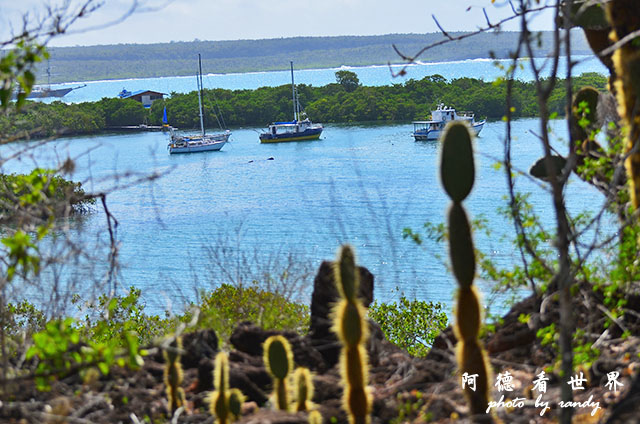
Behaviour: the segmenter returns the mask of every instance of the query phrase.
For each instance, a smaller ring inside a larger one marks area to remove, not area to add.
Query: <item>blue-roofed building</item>
[[[123,88],[123,89],[118,95],[119,98],[126,99],[130,98],[142,103],[144,107],[149,108],[154,100],[163,99],[164,93],[154,91],[150,90],[140,90],[132,92],[127,90]]]

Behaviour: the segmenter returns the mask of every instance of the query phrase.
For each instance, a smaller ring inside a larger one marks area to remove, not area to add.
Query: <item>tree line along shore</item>
[[[60,47],[49,47],[50,58],[48,62],[41,62],[37,68],[36,79],[38,84],[82,81],[191,75],[195,73],[194,61],[199,53],[202,57],[203,70],[208,73],[233,73],[286,70],[290,61],[294,61],[297,69],[312,69],[354,66],[385,65],[389,63],[404,63],[394,48],[409,56],[413,56],[424,47],[442,40],[444,36],[440,33],[422,34],[395,34],[368,36],[300,37],[254,40],[201,41],[146,44],[130,44]],[[418,60],[426,62],[453,61],[488,57],[489,52],[496,58],[510,58],[510,53],[517,44],[519,32],[499,32],[479,34],[474,37],[430,49],[419,56]],[[540,43],[533,47],[533,56],[546,57],[552,45],[553,32],[549,31],[539,32]],[[572,55],[590,55],[591,51],[581,31],[572,32]],[[456,36],[463,34],[455,32],[449,35]]]
[[[448,81],[439,74],[388,86],[361,86],[354,72],[338,71],[337,82],[320,87],[301,84],[297,86],[300,102],[308,116],[315,122],[331,123],[380,122],[404,122],[427,118],[437,104],[443,103],[461,110],[474,111],[477,117],[500,120],[506,113],[505,105],[506,85],[500,81],[489,82],[472,78],[461,78]],[[91,134],[124,126],[139,125],[161,125],[165,106],[169,125],[182,129],[199,128],[198,101],[196,91],[186,94],[172,93],[169,98],[155,101],[150,109],[145,109],[141,103],[130,99],[104,98],[99,101],[69,104],[58,101],[52,103],[28,102],[22,109],[0,116],[0,131],[15,139],[47,137],[63,134],[72,135]],[[291,86],[284,85],[277,87],[263,87],[253,90],[208,89],[204,91],[204,105],[205,121],[209,127],[217,126],[217,118],[223,118],[227,127],[262,126],[274,121],[291,120]],[[515,81],[512,90],[513,118],[536,117],[539,113],[534,82]],[[589,85],[604,91],[608,80],[605,76],[595,73],[587,73],[573,79],[573,90]],[[565,113],[565,83],[559,80],[549,100],[549,109],[562,117]]]

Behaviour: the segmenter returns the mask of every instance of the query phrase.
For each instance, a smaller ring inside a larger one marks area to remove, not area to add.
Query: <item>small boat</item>
[[[167,148],[170,154],[183,153],[190,153],[208,151],[219,151],[228,141],[231,133],[228,129],[221,133],[213,134],[206,134],[204,123],[204,118],[202,102],[202,94],[203,86],[202,79],[201,58],[200,54],[198,55],[199,69],[197,77],[198,96],[201,133],[192,135],[182,135],[176,134],[173,128],[169,127],[170,137],[170,141]],[[166,116],[162,119],[166,121]]]
[[[474,112],[457,112],[453,107],[448,107],[441,103],[437,107],[432,113],[431,120],[425,121],[413,121],[414,129],[412,134],[416,141],[433,140],[437,140],[448,122],[456,120],[467,122],[476,136],[480,133],[486,120],[476,122],[474,116]]]
[[[32,90],[27,96],[27,98],[45,98],[58,97],[62,97],[70,92],[75,88],[69,87],[67,88],[53,89],[46,87],[35,86]]]
[[[324,127],[320,124],[313,124],[300,109],[297,93],[294,81],[293,62],[291,62],[291,79],[293,107],[293,120],[284,122],[275,122],[269,125],[267,131],[260,133],[259,138],[261,143],[267,143],[291,141],[314,140],[319,139]],[[304,115],[304,119],[300,118]]]
[[[86,87],[86,84],[76,87],[68,87],[52,89],[50,84],[51,70],[49,64],[47,66],[47,86],[34,86],[26,97],[27,99],[40,98],[52,98],[56,97],[59,98],[63,97],[70,92],[77,89],[81,88]],[[13,98],[18,97],[14,95]]]

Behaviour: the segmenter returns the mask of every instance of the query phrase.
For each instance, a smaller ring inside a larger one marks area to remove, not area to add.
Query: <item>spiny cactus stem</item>
[[[305,411],[309,409],[313,391],[313,385],[311,379],[311,375],[308,369],[304,368],[298,368],[294,374],[295,390],[297,398],[296,399],[296,412]]]
[[[279,410],[287,411],[289,408],[288,401],[287,388],[286,379],[276,379],[275,382],[276,396],[277,406]]]
[[[343,245],[339,252],[338,259],[336,264],[337,270],[335,274],[337,286],[342,296],[349,301],[355,301],[359,286],[359,275],[355,263],[355,255],[350,245]]]
[[[353,346],[355,347],[348,346],[345,353],[347,358],[346,363],[347,378],[349,385],[352,389],[363,389],[363,370],[361,354],[360,350],[358,346]]]
[[[468,342],[476,340],[480,329],[481,315],[479,299],[474,286],[460,288],[458,294],[458,300],[456,310],[456,324],[455,329],[457,338],[462,341]]]
[[[229,408],[229,403],[228,399],[229,395],[228,388],[228,360],[227,356],[224,352],[219,352],[215,360],[214,383],[216,391],[211,395],[210,402],[210,408],[212,415],[216,416],[218,424],[226,424],[230,415]]]

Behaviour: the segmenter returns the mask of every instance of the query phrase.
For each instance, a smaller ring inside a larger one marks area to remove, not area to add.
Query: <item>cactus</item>
[[[214,381],[215,391],[212,392],[209,399],[210,413],[216,417],[216,424],[226,424],[230,421],[229,392],[228,388],[229,388],[228,378],[229,370],[228,359],[226,353],[220,351],[215,358]]]
[[[296,397],[295,411],[298,412],[303,411],[307,411],[311,409],[311,401],[313,394],[313,385],[310,371],[306,368],[300,367],[295,370],[293,378],[295,387]]]
[[[309,424],[322,424],[323,418],[322,420],[322,415],[316,410],[312,410],[309,414],[308,418]]]
[[[288,411],[289,407],[287,384],[287,376],[293,368],[293,355],[288,341],[282,336],[271,336],[264,342],[264,364],[274,380],[275,385],[274,392],[275,403],[278,409]]]
[[[179,353],[182,347],[181,337],[176,337],[170,344],[168,349],[163,352],[163,354],[166,364],[164,371],[164,384],[165,382],[169,408],[172,415],[179,408],[184,405],[185,394],[183,390],[180,386],[183,379],[183,372],[180,360],[180,355]]]
[[[640,48],[636,42],[626,42],[613,53],[613,61],[617,77],[613,87],[618,99],[619,113],[623,121],[629,128],[625,135],[625,149],[629,155],[625,162],[629,183],[629,188],[632,206],[637,210],[640,206],[640,152],[634,145],[640,137],[640,114],[637,106],[640,99]],[[612,41],[617,42],[635,31],[640,30],[640,9],[637,0],[613,0],[606,5],[607,20],[611,23],[613,30],[611,34]]]
[[[350,246],[345,245],[340,249],[334,270],[335,280],[341,299],[334,308],[333,315],[334,322],[333,329],[343,345],[340,358],[341,375],[345,386],[343,398],[343,406],[347,412],[350,423],[361,424],[368,423],[371,406],[371,397],[366,388],[368,380],[368,359],[364,344],[368,337],[368,325],[365,319],[366,311],[357,297],[359,285],[359,273],[356,267],[354,252]]]
[[[235,421],[241,414],[242,406],[245,400],[243,393],[237,388],[234,388],[229,391],[228,402],[229,410]]]
[[[577,148],[575,149],[578,168],[584,164],[586,159],[599,159],[606,155],[605,151],[595,139],[594,134],[594,130],[599,129],[603,124],[601,115],[605,112],[598,112],[600,97],[598,90],[592,87],[583,87],[575,95],[572,105],[570,119],[570,130],[571,136]],[[607,174],[614,175],[614,171],[610,158],[606,163],[608,172],[598,173],[594,178],[609,183]],[[555,166],[557,173],[564,167],[565,163],[560,164],[556,163]],[[545,165],[544,158],[538,161]]]
[[[459,284],[455,331],[458,340],[457,355],[460,373],[477,374],[475,392],[467,386],[464,391],[473,415],[486,415],[489,396],[489,377],[490,369],[485,352],[477,338],[482,320],[479,299],[473,284],[476,268],[473,242],[468,218],[461,202],[469,195],[474,182],[474,163],[471,136],[468,127],[465,123],[455,121],[448,124],[443,135],[441,159],[441,175],[443,185],[452,202],[448,213],[449,235],[449,252],[454,274]]]

